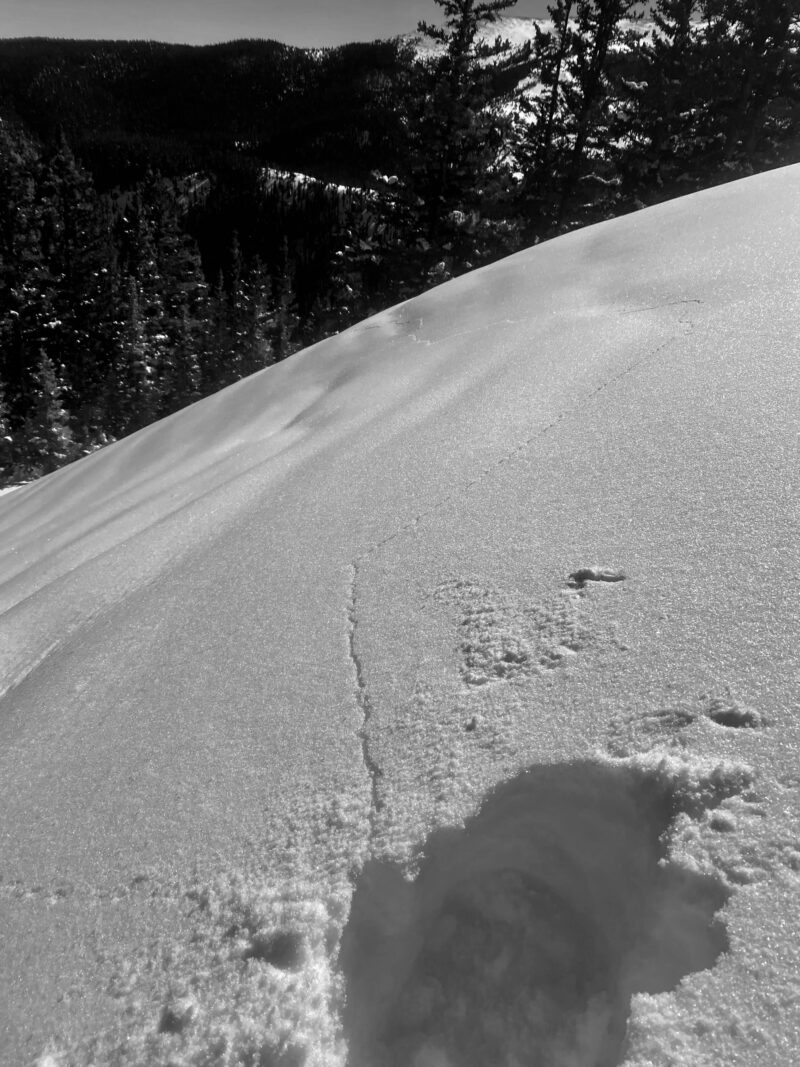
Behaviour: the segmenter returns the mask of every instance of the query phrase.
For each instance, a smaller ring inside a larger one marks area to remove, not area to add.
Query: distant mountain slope
[[[36,134],[49,139],[60,128],[90,166],[109,169],[109,157],[123,175],[126,163],[143,166],[147,161],[171,173],[171,161],[181,170],[215,162],[213,152],[241,153],[296,167],[327,160],[329,169],[356,167],[375,166],[379,157],[364,159],[364,144],[345,131],[366,129],[379,153],[383,134],[371,110],[383,80],[392,78],[396,65],[395,46],[389,41],[324,50],[306,50],[272,41],[246,40],[202,47],[146,42],[67,41],[38,38],[0,40],[0,117],[19,118]]]
[[[135,128],[198,130],[221,121],[233,121],[241,130],[253,108],[267,108],[289,90],[305,55],[304,51],[272,41],[235,42],[225,45],[197,47],[150,42],[63,41],[37,38],[0,41],[2,99],[14,101],[18,111],[33,123],[61,124],[71,133],[93,123],[110,130],[122,123],[133,123]],[[246,95],[257,89],[259,100]],[[58,99],[58,114],[51,109]],[[59,97],[51,95],[57,86]]]
[[[796,355],[800,170],[789,167],[575,232],[429,291],[0,500],[0,925],[0,1060],[4,1065],[313,1064],[383,1065],[475,1067],[534,1055],[557,1067],[734,1063],[748,1067],[798,1062],[800,824],[797,612],[800,380]]]
[[[498,36],[510,43],[513,48],[521,48],[535,43],[540,33],[552,28],[552,20],[506,16],[501,16],[494,22],[481,24],[478,34],[478,40],[491,45]],[[413,46],[420,56],[437,52],[440,47],[438,43],[416,32],[405,35],[403,39]]]
[[[544,33],[552,32],[554,28],[553,20],[548,18],[500,16],[493,22],[484,22],[479,27],[477,38],[479,42],[491,44],[498,38],[508,42],[512,49],[521,49],[535,45],[540,36]],[[420,56],[437,52],[441,45],[418,32],[404,35],[403,39],[413,46]],[[652,22],[648,20],[634,21],[622,19],[622,26],[648,33],[652,27]]]

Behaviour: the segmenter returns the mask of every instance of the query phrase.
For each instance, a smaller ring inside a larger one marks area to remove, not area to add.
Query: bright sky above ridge
[[[37,36],[107,39],[149,39],[196,44],[203,44],[245,37],[271,38],[302,46],[333,45],[356,40],[370,40],[412,31],[421,18],[436,22],[441,12],[432,0],[56,0],[5,0],[4,18],[0,19],[0,34],[4,37]],[[545,16],[547,0],[521,0],[505,14],[522,18]]]

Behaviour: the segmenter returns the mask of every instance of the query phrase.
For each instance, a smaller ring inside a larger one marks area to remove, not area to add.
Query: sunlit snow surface
[[[800,1060],[800,733],[798,721],[800,427],[798,170],[790,167],[569,235],[457,280],[382,314],[39,482],[0,498],[0,929],[0,1063],[11,1065],[331,1065],[411,1067],[786,1064]]]

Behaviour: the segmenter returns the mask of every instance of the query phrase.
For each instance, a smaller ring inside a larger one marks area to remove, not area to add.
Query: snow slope
[[[0,499],[0,925],[0,1061],[4,1064],[344,1064],[402,1067],[545,1064],[554,1067],[787,1064],[800,1059],[800,809],[797,609],[800,392],[796,331],[800,300],[798,168],[782,169],[571,234],[454,281],[352,328],[66,469]]]

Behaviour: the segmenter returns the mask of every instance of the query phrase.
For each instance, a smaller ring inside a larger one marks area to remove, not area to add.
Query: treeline
[[[637,25],[643,5],[626,0],[557,0],[551,11],[556,27],[542,48],[541,80],[546,90],[534,109],[537,121],[532,156],[525,159],[532,214],[563,225],[572,218],[601,217],[798,158],[797,125],[800,88],[798,0],[657,0],[650,9],[651,27]]]
[[[517,50],[493,34],[492,23],[514,0],[438,0],[443,23],[419,28],[432,46],[422,57],[401,40],[309,53],[268,42],[238,42],[211,50],[84,42],[0,42],[0,311],[0,463],[5,479],[37,476],[171,412],[431,284],[563,231],[798,157],[797,122],[800,103],[798,0],[656,0],[642,23],[642,5],[631,0],[553,0],[550,29]],[[237,103],[231,118],[219,80]],[[62,126],[52,126],[57,98]],[[316,175],[303,180],[288,169]]]
[[[393,83],[401,77],[399,52],[395,42],[356,44],[314,52],[271,41],[245,40],[199,47],[144,41],[71,41],[30,38],[0,40],[0,116],[21,121],[27,131],[47,145],[64,133],[77,157],[91,172],[100,193],[141,180],[150,168],[175,176],[204,169],[214,171],[243,156],[261,164],[315,172],[319,177],[354,182],[375,166],[392,166],[389,154],[396,124],[390,101]]]
[[[22,134],[1,127],[0,136],[0,314],[0,412],[3,467],[16,477],[35,477],[115,438],[125,435],[289,354],[302,344],[287,257],[271,269],[255,255],[246,263],[234,232],[211,285],[206,279],[197,244],[187,231],[187,217],[199,178],[177,183],[153,174],[123,193],[98,195],[88,172],[79,166],[65,141],[45,153]]]

